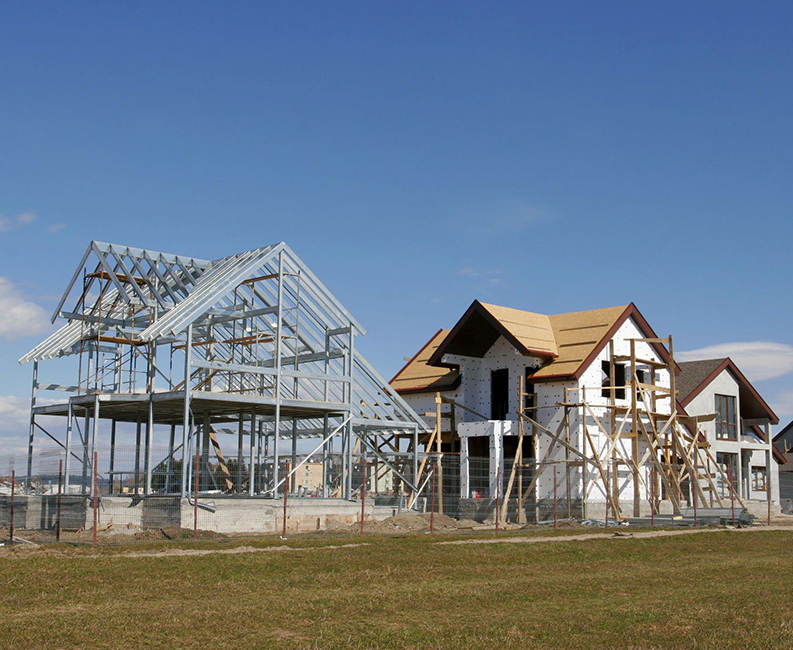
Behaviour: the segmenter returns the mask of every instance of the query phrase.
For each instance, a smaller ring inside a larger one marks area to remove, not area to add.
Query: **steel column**
[[[38,361],[34,361],[33,366],[33,372],[31,390],[29,428],[28,454],[27,459],[27,467],[26,482],[28,494],[30,491],[30,486],[32,475],[33,452],[34,446],[35,419],[34,410],[36,402],[36,395],[38,379]]]
[[[192,341],[192,324],[187,327],[186,334],[185,357],[184,401],[183,416],[182,451],[182,469],[181,494],[182,498],[186,498],[188,494],[188,468],[190,464],[190,458],[188,450],[188,445],[190,433],[190,387],[191,365]]]

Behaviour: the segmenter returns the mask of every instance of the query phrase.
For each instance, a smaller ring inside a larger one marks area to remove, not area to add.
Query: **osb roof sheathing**
[[[480,303],[508,332],[528,349],[544,352],[548,356],[557,355],[532,375],[537,380],[572,377],[589,365],[591,359],[601,348],[611,331],[633,312],[630,305],[561,314],[549,316],[488,304]],[[398,392],[419,392],[445,390],[455,387],[461,379],[457,369],[430,366],[427,362],[452,330],[440,330],[392,380],[391,384]]]
[[[613,307],[554,315],[549,317],[558,350],[558,357],[550,363],[534,373],[533,378],[538,379],[559,376],[573,376],[587,360],[630,306]]]
[[[441,329],[430,340],[395,376],[390,382],[391,386],[400,393],[449,390],[455,388],[461,378],[458,370],[442,367],[434,367],[427,364],[428,360],[449,333],[451,329]]]
[[[551,323],[550,318],[546,315],[484,303],[480,303],[512,336],[528,350],[543,355],[558,355],[557,345]]]

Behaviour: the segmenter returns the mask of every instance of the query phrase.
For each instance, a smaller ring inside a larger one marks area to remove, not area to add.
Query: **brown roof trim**
[[[787,458],[776,446],[772,445],[773,455],[776,461],[780,464],[787,464]]]
[[[443,328],[441,328],[419,349],[417,353],[410,358],[394,376],[388,383],[391,384],[398,378],[400,374],[405,371],[410,364],[414,362],[419,355],[434,341],[443,330]]]
[[[772,424],[778,424],[779,419],[767,403],[729,357],[727,357],[692,391],[679,402],[684,406],[688,404],[709,384],[725,369],[729,370],[736,378],[739,382],[744,384],[759,402],[770,417]]]
[[[442,359],[450,342],[459,332],[474,312],[478,313],[522,354],[526,356],[535,356],[553,358],[557,356],[547,351],[540,351],[529,349],[524,345],[511,333],[503,325],[479,300],[474,300],[427,362],[430,366],[450,367],[450,364],[443,363]]]
[[[578,380],[602,351],[618,330],[629,318],[633,317],[641,331],[649,338],[659,338],[655,332],[632,301],[616,320],[594,348],[573,373],[565,373],[540,377],[536,378],[535,383],[551,381],[567,378]],[[661,359],[668,362],[670,357],[667,349],[661,344],[653,343],[652,346]],[[676,374],[680,374],[680,369],[675,363]]]

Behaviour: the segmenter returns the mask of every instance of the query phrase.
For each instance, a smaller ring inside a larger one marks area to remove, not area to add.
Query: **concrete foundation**
[[[99,530],[147,529],[169,527],[193,529],[195,512],[192,500],[176,497],[104,496],[99,499],[97,517]],[[280,533],[283,529],[283,500],[225,497],[201,497],[198,501],[198,529],[222,533],[248,533],[269,534]],[[289,498],[287,506],[287,532],[294,533],[324,530],[330,525],[351,524],[360,520],[361,502],[335,499]],[[20,530],[54,530],[57,524],[57,497],[49,496],[15,496],[14,507],[15,527]],[[62,496],[61,501],[61,525],[63,530],[89,529],[93,522],[92,499],[80,496]],[[399,508],[366,502],[365,518],[378,521],[397,514]],[[10,497],[0,497],[0,527],[7,527],[10,522]]]

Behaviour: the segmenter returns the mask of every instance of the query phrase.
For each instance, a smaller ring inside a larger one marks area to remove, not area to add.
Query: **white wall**
[[[740,441],[722,440],[716,439],[716,425],[714,421],[700,423],[700,428],[705,434],[711,446],[711,451],[715,459],[717,452],[739,454],[738,473],[736,480],[741,487],[740,494],[749,499],[767,500],[767,494],[763,491],[751,490],[751,466],[766,467],[768,446],[765,442],[758,440],[755,435],[742,435],[742,425],[739,417],[738,426]],[[708,415],[716,412],[716,394],[733,396],[736,401],[736,413],[740,414],[741,410],[739,383],[729,370],[725,369],[706,386],[686,407],[686,412],[690,415]],[[773,459],[770,465],[770,476],[772,491],[772,501],[778,503],[779,496],[778,465]]]

